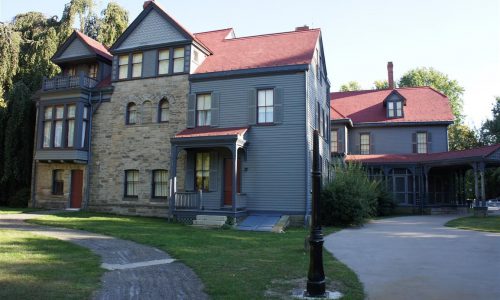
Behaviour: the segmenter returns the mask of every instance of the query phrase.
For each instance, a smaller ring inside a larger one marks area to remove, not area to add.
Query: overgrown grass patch
[[[100,259],[89,250],[60,240],[36,235],[21,231],[5,230],[0,230],[0,299],[88,299],[100,286],[100,278],[104,270],[100,268]]]
[[[495,217],[491,215],[486,217],[473,217],[475,216],[464,217],[452,220],[446,223],[445,226],[458,228],[461,229],[481,231],[494,232],[500,232],[500,216],[496,215]]]
[[[277,293],[270,294],[265,291],[273,290],[279,281],[279,290],[287,297],[289,290],[296,288],[294,281],[306,277],[308,268],[309,256],[304,249],[304,240],[307,235],[306,229],[291,229],[282,234],[259,232],[248,232],[232,230],[206,230],[168,222],[162,219],[120,216],[82,212],[76,213],[63,213],[56,216],[47,216],[29,221],[38,224],[85,230],[130,240],[162,249],[192,268],[200,277],[205,284],[207,293],[215,299],[253,299],[272,298],[281,298]],[[325,251],[324,255],[325,271],[328,280],[337,287],[345,295],[345,299],[363,299],[364,295],[361,283],[352,271]],[[338,229],[328,229],[329,233]]]

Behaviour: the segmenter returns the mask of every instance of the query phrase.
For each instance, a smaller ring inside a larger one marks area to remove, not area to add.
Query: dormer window
[[[400,100],[396,101],[389,101],[387,102],[388,116],[390,118],[395,118],[402,117],[403,115],[403,102]]]

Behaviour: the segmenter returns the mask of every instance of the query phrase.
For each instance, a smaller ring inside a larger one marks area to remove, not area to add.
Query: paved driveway
[[[461,230],[446,227],[442,225],[458,216],[411,216],[377,220],[359,229],[346,229],[325,238],[325,248],[356,272],[364,286],[369,299],[476,299],[500,299],[500,234]]]

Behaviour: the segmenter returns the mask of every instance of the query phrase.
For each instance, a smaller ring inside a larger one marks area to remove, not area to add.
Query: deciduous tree
[[[357,91],[361,90],[361,87],[359,83],[355,81],[351,81],[345,84],[341,85],[340,90],[342,92],[353,91]]]

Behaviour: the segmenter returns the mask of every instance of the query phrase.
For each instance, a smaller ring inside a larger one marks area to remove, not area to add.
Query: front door
[[[81,170],[72,170],[71,177],[71,192],[70,207],[73,208],[81,208],[83,189],[83,171]]]
[[[232,177],[233,161],[231,158],[227,158],[225,159],[224,160],[224,205],[228,205],[228,206],[232,205]]]

